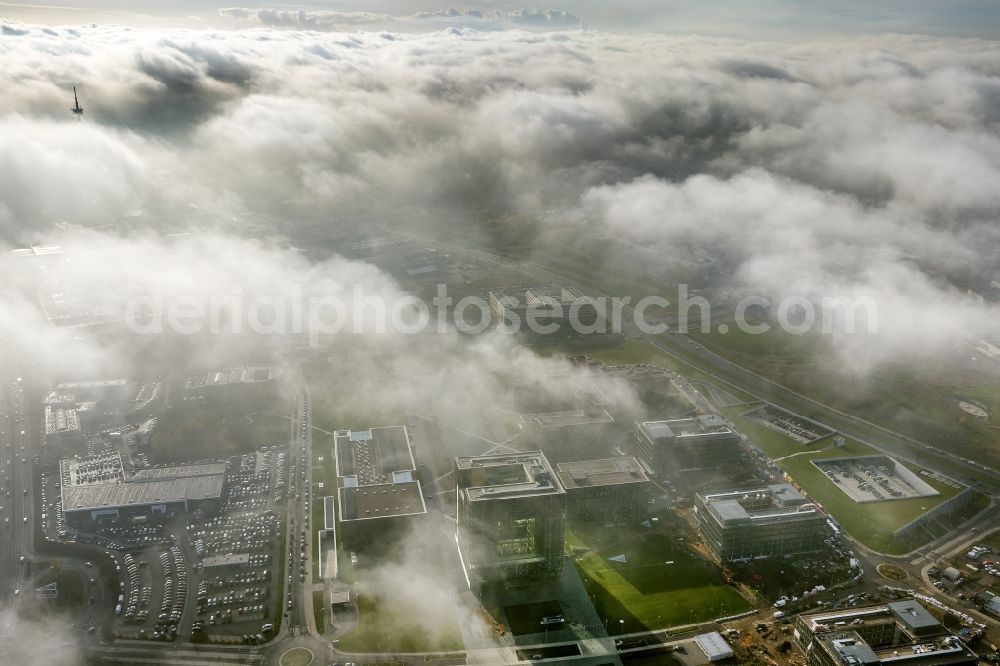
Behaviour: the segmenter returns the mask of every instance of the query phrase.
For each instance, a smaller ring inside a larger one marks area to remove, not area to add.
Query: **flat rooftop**
[[[336,527],[335,522],[336,520],[334,496],[324,496],[324,530],[335,530]]]
[[[105,380],[97,380],[73,382],[66,382],[57,384],[55,388],[59,391],[100,388],[108,388],[123,387],[127,385],[128,379],[107,379]]]
[[[970,663],[975,657],[957,637],[949,632],[915,599],[907,599],[884,604],[832,611],[821,611],[801,615],[796,622],[803,622],[814,633],[819,644],[845,666],[857,666],[882,663],[931,664],[938,666],[951,663]],[[891,623],[900,629],[891,644],[871,646],[860,635],[866,626]]]
[[[73,459],[65,458],[60,460],[60,483],[64,486],[75,486],[104,483],[124,482],[125,474],[120,452],[86,459]]]
[[[459,472],[459,488],[465,495],[469,501],[484,501],[543,495],[566,494],[553,469],[541,451],[512,454],[497,454],[456,458],[456,467]]]
[[[400,482],[356,487],[340,487],[340,518],[341,522],[423,514],[427,512],[419,481]]]
[[[373,427],[367,430],[353,431],[343,430],[337,431],[335,437],[337,471],[338,477],[355,477],[358,486],[383,484],[401,480],[396,473],[416,470],[416,466],[412,451],[409,435],[405,426],[395,426]]]
[[[576,410],[548,413],[524,415],[522,418],[527,421],[534,421],[540,428],[549,428],[582,425],[614,423],[614,418],[605,410]]]
[[[703,437],[708,435],[729,434],[736,434],[734,430],[730,428],[724,419],[718,415],[710,414],[696,417],[642,422],[641,427],[652,440],[660,440]]]
[[[847,623],[850,627],[852,622],[861,625],[872,623],[891,621],[900,623],[911,634],[926,634],[929,630],[940,629],[943,633],[944,627],[915,599],[907,599],[901,601],[836,610],[805,613],[801,617],[811,631],[816,632],[830,631]]]
[[[80,431],[80,422],[77,410],[72,408],[54,407],[51,405],[45,405],[44,412],[44,417],[45,435],[52,435]]]
[[[819,514],[817,507],[805,499],[790,483],[775,484],[760,488],[737,490],[702,495],[705,505],[722,523],[751,522],[761,523],[814,517]]]
[[[52,390],[47,394],[43,400],[43,404],[48,405],[67,405],[72,406],[76,401],[74,392],[69,390]]]
[[[122,481],[76,485],[62,485],[62,509],[67,512],[89,510],[119,508],[194,500],[219,498],[222,493],[225,471],[225,463],[204,464],[143,469]]]
[[[279,374],[276,367],[264,365],[222,368],[187,379],[184,386],[188,390],[194,390],[205,387],[249,384],[268,381]]]
[[[883,663],[927,664],[937,666],[952,663],[971,663],[974,658],[972,654],[956,636],[946,636],[935,639],[900,644],[874,649],[855,630],[843,630],[821,635],[817,640],[844,666],[872,666]]]
[[[932,615],[919,603],[915,600],[910,599],[901,601],[891,602],[886,605],[897,618],[902,623],[910,630],[921,631],[940,626],[940,622]]]
[[[634,457],[617,458],[563,463],[557,464],[557,473],[563,486],[567,490],[585,487],[606,486],[649,482],[648,478],[638,462]]]

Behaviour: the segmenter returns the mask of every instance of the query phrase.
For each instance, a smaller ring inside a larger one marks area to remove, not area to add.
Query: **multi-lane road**
[[[35,524],[32,505],[31,472],[33,451],[28,449],[26,433],[25,392],[19,365],[10,346],[1,342],[3,348],[0,360],[0,450],[0,482],[3,488],[0,497],[0,602],[10,601],[12,597],[26,593],[24,589],[28,580],[32,541],[32,534]]]
[[[759,375],[707,349],[686,335],[673,329],[658,334],[641,329],[636,323],[642,315],[626,304],[622,309],[622,333],[631,338],[648,342],[665,354],[710,376],[720,383],[720,388],[731,386],[760,399],[803,412],[848,436],[888,453],[950,476],[994,494],[1000,486],[1000,471],[995,470],[827,405]],[[557,284],[596,296],[610,297],[585,285],[530,262],[515,261],[492,253],[414,234],[393,230],[398,234],[424,244],[444,249],[451,253],[508,270],[516,270],[542,282]]]

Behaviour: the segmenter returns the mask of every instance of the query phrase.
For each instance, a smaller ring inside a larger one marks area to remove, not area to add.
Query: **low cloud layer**
[[[415,31],[422,30],[439,30],[445,27],[484,30],[501,30],[515,28],[550,31],[585,27],[583,21],[577,16],[565,10],[520,8],[511,10],[485,9],[461,9],[451,8],[417,12],[411,15],[394,16],[384,13],[358,11],[352,12],[325,10],[291,10],[272,8],[225,7],[219,10],[219,17],[245,25],[252,25],[283,29],[297,29],[327,31],[347,30],[353,27],[371,30],[385,29]]]
[[[156,220],[239,235],[258,212],[327,225],[332,233],[365,218],[452,236],[474,245],[518,248],[526,257],[588,251],[595,269],[613,275],[623,264],[656,277],[676,257],[692,250],[703,259],[697,280],[717,291],[759,292],[771,298],[873,297],[879,304],[881,334],[860,343],[838,342],[858,373],[898,355],[946,349],[959,333],[992,334],[993,309],[968,298],[968,290],[987,290],[1000,273],[995,252],[1000,195],[1000,46],[995,42],[896,36],[794,44],[683,37],[621,36],[597,32],[487,31],[453,28],[438,32],[320,32],[382,16],[229,8],[227,16],[295,30],[157,31],[111,27],[52,28],[6,23],[0,101],[0,230],[9,245],[58,241],[65,224],[122,226],[124,211],[142,210],[144,224]],[[506,13],[505,20],[561,24],[561,13]],[[75,83],[86,111],[79,122],[68,114]],[[518,225],[485,223],[495,211],[517,214]],[[420,20],[479,17],[449,10]],[[669,269],[671,283],[684,278],[683,261]]]
[[[353,234],[411,231],[532,261],[584,256],[587,273],[603,284],[625,273],[661,285],[667,298],[678,281],[698,282],[717,303],[754,293],[776,302],[784,298],[869,300],[877,305],[878,333],[830,338],[844,369],[861,378],[898,359],[950,351],[968,335],[997,335],[996,309],[974,293],[1000,294],[1000,187],[1000,42],[887,36],[799,44],[587,32],[573,12],[519,10],[352,13],[312,10],[225,8],[221,17],[244,30],[150,30],[111,26],[50,27],[0,22],[0,329],[46,377],[176,376],[221,365],[287,359],[288,338],[222,328],[219,334],[123,336],[52,325],[36,305],[85,299],[109,307],[110,316],[138,300],[157,313],[170,303],[295,298],[335,299],[349,307],[360,297],[391,303],[407,297],[406,287],[370,262],[343,257],[330,239]],[[564,360],[540,358],[505,335],[404,334],[390,330],[386,335],[344,335],[329,352],[354,375],[319,394],[348,412],[381,409],[455,418],[476,445],[489,449],[480,413],[462,406],[504,405],[511,375],[571,371]],[[412,605],[442,610],[455,602],[439,593],[443,575],[419,570],[434,544],[419,544],[372,573],[363,590],[372,595],[403,589]],[[73,663],[72,641],[45,642],[10,614],[0,615],[0,643],[12,635],[29,636],[23,645],[57,644],[45,663]],[[15,247],[61,244],[64,254],[38,257],[12,256]],[[347,328],[370,333],[373,321],[348,314]],[[327,245],[295,247],[305,228]],[[81,119],[70,114],[75,84],[85,111]],[[626,405],[636,398],[623,386],[615,402]]]

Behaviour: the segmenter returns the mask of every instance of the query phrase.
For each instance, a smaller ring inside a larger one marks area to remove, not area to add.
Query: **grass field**
[[[732,327],[724,336],[716,329],[709,333],[691,332],[690,337],[711,350],[756,373],[825,403],[902,433],[931,443],[992,467],[1000,465],[1000,388],[995,369],[985,362],[977,369],[959,364],[952,358],[918,358],[884,364],[860,376],[844,370],[843,361],[829,345],[826,337],[819,334],[791,335],[774,328],[762,335],[750,335]],[[990,412],[987,419],[973,418],[958,407],[958,400],[971,400]]]
[[[398,603],[386,598],[360,594],[358,601],[360,619],[358,626],[340,637],[339,649],[349,652],[412,652],[461,650],[463,646],[460,630],[454,613],[449,617],[426,618],[421,608]],[[426,627],[426,620],[434,623],[436,630],[430,633]]]
[[[317,630],[321,635],[325,630],[324,596],[323,591],[315,591],[313,594],[313,608]]]
[[[929,535],[918,536],[909,540],[892,539],[892,532],[962,490],[938,482],[924,476],[919,477],[941,493],[937,496],[858,504],[810,462],[818,459],[879,454],[877,450],[847,438],[844,447],[821,450],[830,440],[826,440],[808,447],[740,415],[742,408],[722,410],[736,425],[746,435],[771,458],[783,458],[778,463],[809,495],[831,513],[849,534],[863,543],[881,552],[896,553],[906,552],[927,540]],[[915,473],[920,469],[907,465]]]
[[[689,379],[709,381],[740,400],[753,399],[745,393],[701,371],[697,366],[663,353],[648,343],[640,341],[627,341],[615,344],[586,343],[535,347],[535,352],[544,356],[559,354],[584,354],[607,363],[650,363],[677,371]],[[988,485],[997,486],[997,482],[992,476],[977,468],[961,464],[952,458],[895,438],[896,445],[910,449],[919,457],[933,461],[933,466],[958,479],[971,478]],[[914,423],[922,423],[929,417],[920,415],[920,408],[915,406],[910,410],[897,410],[892,412],[894,419],[907,421],[907,431],[918,439],[945,448],[952,448],[951,438],[938,439],[934,428],[914,433]],[[990,408],[989,396],[994,395],[994,387],[990,385],[964,386],[960,396],[972,398]],[[823,416],[815,413],[809,403],[797,400],[780,406],[807,417],[825,421]],[[887,435],[876,427],[853,421],[850,426],[871,441],[878,441]],[[846,411],[893,429],[898,423],[866,413],[853,407],[831,403]],[[872,397],[872,383],[877,381],[876,377],[863,386],[855,379],[856,393],[869,403],[879,403],[877,397]],[[906,393],[915,394],[922,390],[932,391],[934,386],[921,384],[911,378],[905,389]],[[983,447],[975,457],[982,459],[990,450],[1000,451],[1000,445]],[[979,423],[975,428],[988,428],[993,438],[1000,436],[1000,430]],[[998,410],[993,413],[1000,414],[1000,387],[996,387],[996,397]],[[712,348],[706,336],[702,336],[699,341]],[[815,378],[817,369],[803,369]],[[824,397],[805,390],[820,400]],[[835,375],[830,375],[830,383],[835,382]],[[970,419],[964,419],[967,426]]]
[[[822,504],[842,525],[847,532],[867,545],[881,552],[894,553],[906,552],[939,535],[940,530],[934,525],[916,532],[906,541],[891,538],[891,534],[898,528],[961,490],[921,477],[942,494],[934,497],[907,499],[861,505],[856,503],[840,490],[809,461],[818,457],[837,457],[851,455],[870,455],[880,452],[862,443],[848,439],[844,448],[821,452],[813,451],[826,446],[823,441],[808,448],[792,439],[741,416],[749,407],[742,406],[721,410],[770,457],[778,458],[808,451],[814,452],[785,459],[778,463],[814,499]],[[689,379],[700,379],[719,385],[717,380],[686,363],[664,354],[651,345],[641,342],[627,341],[614,346],[598,345],[546,349],[540,353],[585,354],[608,363],[649,363],[675,370]],[[980,496],[973,505],[958,513],[953,520],[967,518],[983,507],[985,498]],[[750,400],[754,397],[727,385],[722,385],[723,390],[741,400]],[[941,466],[947,469],[954,461],[944,460]],[[920,468],[907,463],[912,471],[919,472]],[[746,345],[758,344],[755,340]]]
[[[639,526],[634,528],[594,529],[577,525],[567,531],[567,545],[571,548],[575,564],[599,614],[611,626],[624,619],[624,632],[638,631],[711,619],[748,610],[750,606],[733,587],[727,585],[719,569],[664,533]],[[623,554],[627,560],[622,564],[608,559]]]
[[[210,404],[169,411],[162,416],[156,430],[150,437],[150,454],[155,463],[198,458],[228,456],[252,450],[264,445],[287,442],[289,437],[289,426],[284,401],[278,401],[272,410],[246,415],[241,404]]]

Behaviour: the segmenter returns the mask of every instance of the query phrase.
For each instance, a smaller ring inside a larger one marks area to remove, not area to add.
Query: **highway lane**
[[[673,329],[659,334],[644,332],[635,325],[636,311],[630,306],[623,306],[623,333],[628,337],[648,342],[664,353],[711,376],[722,384],[721,389],[727,385],[790,409],[804,409],[811,418],[822,421],[846,435],[886,452],[954,478],[956,474],[948,469],[941,469],[941,459],[992,478],[994,482],[989,486],[967,477],[957,479],[989,492],[996,492],[1000,485],[1000,472],[966,460],[954,454],[827,405],[756,374],[712,352],[685,335]],[[399,235],[492,265],[520,271],[542,282],[557,284],[599,297],[608,295],[535,264],[513,260],[481,250],[465,247],[410,233],[393,231]]]
[[[104,643],[97,645],[89,646],[84,649],[87,655],[107,663],[186,664],[190,666],[213,664],[260,664],[264,658],[257,646],[205,646],[194,644],[179,644],[130,641],[118,641],[113,644]]]
[[[311,489],[311,413],[308,390],[303,383],[295,386],[294,412],[290,426],[288,496],[285,549],[281,555],[286,558],[285,578],[282,582],[283,593],[279,600],[284,619],[276,639],[307,633],[315,633],[315,621],[313,616],[311,586],[312,577],[311,530],[305,505]],[[305,539],[305,550],[301,547]]]
[[[34,523],[31,502],[31,453],[26,449],[25,394],[19,364],[10,345],[0,341],[3,356],[0,360],[0,386],[3,392],[0,401],[0,430],[3,434],[0,438],[0,479],[3,483],[3,493],[0,497],[0,504],[3,508],[0,526],[0,600],[8,600],[16,595],[25,594],[28,569],[27,562],[22,562],[21,558],[30,559]]]

